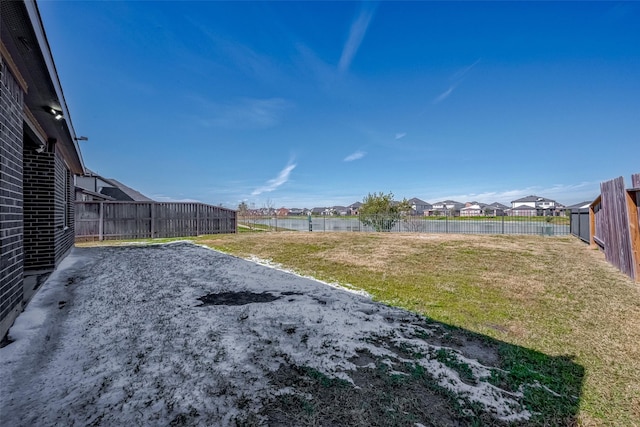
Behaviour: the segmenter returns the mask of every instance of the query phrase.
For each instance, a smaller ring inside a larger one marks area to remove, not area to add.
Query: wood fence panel
[[[632,189],[627,190],[627,202],[630,227],[629,231],[633,253],[632,259],[635,272],[635,280],[640,282],[640,174],[634,174],[631,179],[632,181]]]
[[[97,240],[101,234],[100,220],[101,216],[100,202],[95,202],[91,203],[76,204],[75,209],[75,232],[76,236],[82,236],[84,240]]]
[[[634,189],[626,191],[626,202],[629,221],[629,235],[631,248],[631,252],[630,256],[632,265],[631,277],[635,278],[636,280],[640,281],[640,206],[638,202],[640,190],[632,190]]]
[[[598,202],[594,205],[593,205],[591,209],[593,217],[593,221],[594,229],[592,233],[592,238],[596,244],[600,246],[604,246],[605,236],[605,229],[606,219],[602,210],[601,196]]]
[[[633,193],[635,193],[635,204],[636,208],[637,218],[638,227],[640,228],[640,173],[632,175],[632,183]]]
[[[596,215],[596,236],[604,242],[604,247],[605,257],[608,261],[630,277],[635,277],[635,272],[629,224],[629,219],[626,200],[626,192],[623,178],[620,177],[613,180],[601,183],[601,209]]]
[[[130,202],[91,202],[76,202],[76,240],[83,240],[157,238],[191,236],[202,234],[227,233],[235,233],[237,220],[235,211],[228,209],[197,203]]]

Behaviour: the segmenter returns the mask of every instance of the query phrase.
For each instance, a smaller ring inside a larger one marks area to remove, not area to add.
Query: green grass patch
[[[242,257],[253,255],[272,260],[300,273],[366,290],[377,300],[422,314],[435,321],[475,334],[500,349],[500,367],[506,373],[494,375],[490,381],[524,393],[528,408],[546,414],[535,422],[542,425],[564,424],[627,426],[640,425],[640,287],[607,263],[601,253],[593,250],[573,237],[444,235],[385,233],[240,233],[235,235],[218,235],[193,238],[196,242]],[[442,359],[464,375],[464,366],[454,367],[454,361],[443,354]],[[511,221],[533,219],[504,217]]]
[[[545,401],[542,397],[551,395],[542,388],[523,389],[532,409],[543,407],[564,415],[579,407],[574,422],[587,425],[640,425],[640,330],[636,320],[640,318],[640,287],[608,265],[601,254],[571,237],[550,239],[539,236],[477,236],[369,233],[274,233],[244,240],[241,236],[219,236],[202,242],[240,256],[255,255],[273,260],[291,269],[326,280],[347,284],[371,293],[377,300],[423,314],[437,321],[465,329],[513,346],[502,355],[505,369],[512,374],[494,381],[508,381],[515,389],[526,380],[533,379],[562,397]],[[531,354],[544,354],[543,361],[537,360]],[[507,217],[511,220],[532,220],[528,218]]]
[[[437,350],[435,359],[442,363],[446,366],[456,371],[459,375],[462,380],[466,382],[475,383],[475,378],[473,372],[468,364],[459,361],[457,357],[451,350],[442,348]]]

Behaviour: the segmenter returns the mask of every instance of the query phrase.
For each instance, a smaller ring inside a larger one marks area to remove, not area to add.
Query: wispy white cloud
[[[455,89],[457,85],[452,85],[445,91],[438,96],[433,100],[433,104],[437,104],[443,101],[449,97]]]
[[[402,132],[400,133],[396,133],[395,138],[395,140],[398,140],[404,138],[407,134],[406,132]]]
[[[479,58],[473,63],[461,69],[455,73],[451,76],[451,80],[457,82],[461,81],[469,71],[470,71],[482,60]]]
[[[348,70],[354,57],[358,50],[363,40],[369,25],[374,15],[375,11],[376,5],[369,2],[363,2],[363,6],[351,26],[348,38],[343,48],[338,67],[341,72],[344,72]]]
[[[291,103],[281,98],[270,98],[264,99],[246,98],[238,101],[232,104],[220,104],[203,101],[204,106],[203,110],[207,116],[199,119],[199,121],[203,126],[208,127],[241,128],[266,128],[275,126],[280,122],[283,112],[292,105]]]
[[[334,85],[338,80],[339,75],[334,65],[327,62],[322,59],[311,49],[302,43],[296,43],[295,47],[297,54],[294,60],[297,67],[298,68],[297,73],[303,76],[307,75],[319,82],[324,89],[326,89]]]
[[[449,97],[464,79],[467,74],[481,61],[478,58],[475,62],[461,69],[452,75],[450,79],[454,82],[450,85],[448,89],[443,92],[435,98],[432,103],[435,105],[443,101]]]
[[[363,158],[366,154],[367,153],[359,150],[349,155],[342,160],[345,162],[349,162],[357,160]]]
[[[280,171],[278,175],[274,178],[267,181],[267,183],[263,186],[257,188],[250,194],[253,196],[259,195],[266,192],[271,192],[275,190],[284,184],[289,180],[291,172],[294,170],[297,165],[294,163],[289,163],[284,169]]]
[[[218,56],[224,57],[225,61],[216,61],[216,65],[224,64],[223,68],[244,74],[261,81],[267,81],[278,80],[282,78],[281,66],[272,60],[271,56],[258,52],[247,46],[229,38],[212,31],[211,28],[198,22],[191,20],[194,26],[200,30],[206,37],[205,39],[207,52],[212,51]],[[210,55],[202,55],[202,50],[203,46],[195,46],[200,56],[206,58]]]

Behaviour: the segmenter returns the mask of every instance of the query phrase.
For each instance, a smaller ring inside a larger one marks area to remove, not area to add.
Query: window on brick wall
[[[63,225],[65,229],[68,227],[69,223],[68,219],[69,215],[69,173],[65,168],[64,179],[64,190],[63,192],[64,196]]]

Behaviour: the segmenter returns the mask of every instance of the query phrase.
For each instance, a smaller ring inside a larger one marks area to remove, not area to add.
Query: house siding
[[[22,308],[23,292],[23,191],[22,187],[23,169],[22,165],[23,157],[23,120],[22,116],[24,93],[9,70],[4,61],[0,56],[0,241],[0,334],[4,334]]]

